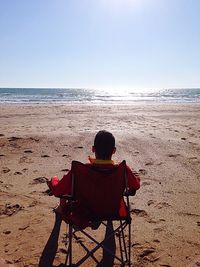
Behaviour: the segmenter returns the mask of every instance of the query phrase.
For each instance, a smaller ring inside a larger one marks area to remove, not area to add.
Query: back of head
[[[98,157],[98,158],[103,159],[110,159],[115,148],[115,140],[114,136],[110,132],[103,130],[97,133],[95,137],[94,144],[95,152]]]

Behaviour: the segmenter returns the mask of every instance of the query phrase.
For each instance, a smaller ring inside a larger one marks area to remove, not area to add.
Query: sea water
[[[102,104],[106,103],[115,104],[148,103],[200,103],[200,88],[183,89],[179,89],[145,90],[139,91],[141,90],[111,90],[106,90],[84,89],[58,88],[0,88],[0,104],[7,103],[12,104],[16,103],[23,104],[27,104],[58,103],[92,103]]]

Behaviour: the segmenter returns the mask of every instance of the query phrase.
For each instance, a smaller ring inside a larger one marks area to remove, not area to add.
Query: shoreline
[[[39,259],[53,227],[54,217],[52,209],[58,201],[56,198],[47,196],[45,179],[57,174],[59,178],[69,169],[72,159],[87,162],[87,156],[92,155],[91,148],[96,131],[103,129],[111,131],[116,137],[117,152],[114,156],[114,160],[119,161],[126,159],[128,165],[138,171],[141,177],[142,185],[136,196],[131,198],[133,222],[132,227],[132,250],[134,266],[142,267],[161,266],[170,266],[174,267],[193,266],[200,261],[200,243],[198,238],[200,222],[200,199],[199,195],[200,189],[200,103],[191,104],[177,104],[133,105],[106,105],[78,104],[14,105],[0,105],[0,158],[1,162],[0,169],[1,176],[0,180],[1,200],[0,212],[1,224],[0,242],[1,246],[0,258],[8,260],[15,266],[38,266]],[[64,224],[61,230],[58,253],[54,264],[60,264],[65,256],[62,249],[65,249],[62,239],[64,234]],[[90,262],[86,266],[94,266]],[[151,251],[148,255],[147,251]]]
[[[124,101],[126,102],[120,101],[107,101],[109,102],[104,101],[100,102],[90,101],[72,101],[56,102],[52,101],[54,102],[23,102],[19,103],[15,102],[12,103],[0,102],[0,107],[3,106],[52,106],[73,106],[71,105],[78,106],[108,106],[106,105],[113,106],[136,106],[140,105],[145,107],[146,106],[177,106],[181,106],[196,105],[200,105],[200,102],[185,101],[181,102],[161,101]]]

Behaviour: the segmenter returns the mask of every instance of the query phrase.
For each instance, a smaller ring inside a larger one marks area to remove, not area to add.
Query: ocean
[[[200,88],[182,89],[143,90],[143,91],[126,90],[122,91],[96,90],[89,89],[51,88],[0,88],[0,104],[46,104],[53,103],[57,104],[72,103],[78,103],[115,104],[119,104],[144,103],[148,104],[159,103],[200,103]]]

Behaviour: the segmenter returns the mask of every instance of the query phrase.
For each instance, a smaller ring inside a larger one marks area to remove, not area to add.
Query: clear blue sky
[[[134,89],[153,88],[181,88],[200,87],[200,0],[72,0],[0,0],[0,87],[31,87],[98,88]]]

